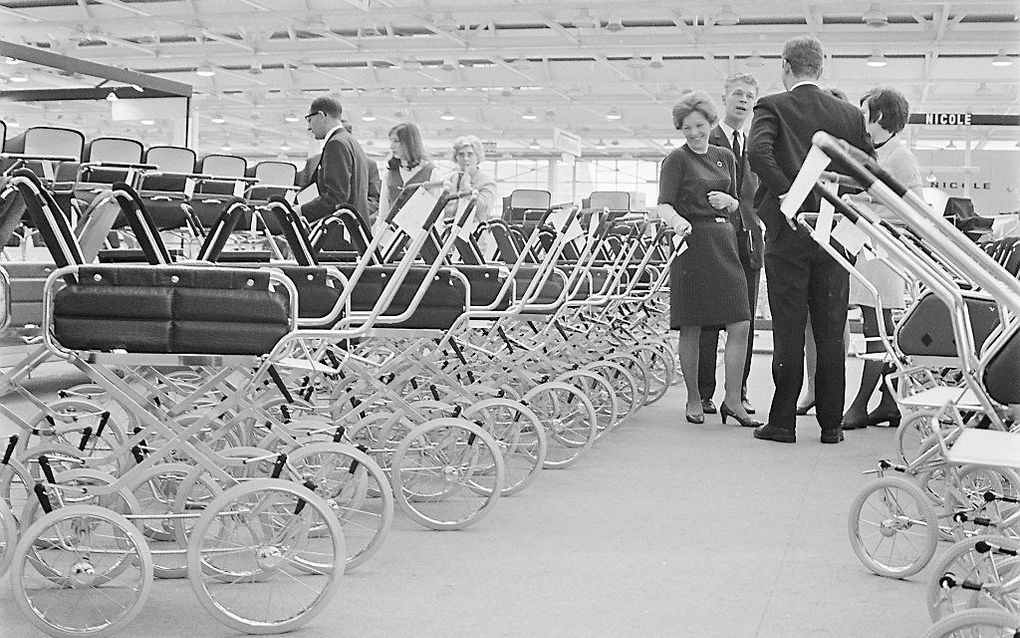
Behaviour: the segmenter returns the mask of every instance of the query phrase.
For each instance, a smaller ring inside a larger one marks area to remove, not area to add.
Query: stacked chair
[[[667,269],[684,247],[683,235],[626,211],[587,210],[582,225],[578,207],[542,207],[521,220],[474,221],[475,193],[451,193],[429,184],[408,189],[375,233],[354,211],[339,210],[318,227],[309,227],[292,207],[294,167],[267,161],[249,168],[240,157],[213,155],[199,161],[188,148],[138,146],[129,140],[104,138],[81,144],[78,157],[63,149],[5,151],[0,186],[0,244],[7,246],[0,272],[0,342],[17,363],[0,371],[0,417],[18,432],[0,444],[0,573],[9,571],[14,599],[32,624],[52,636],[101,636],[122,630],[141,612],[158,579],[187,578],[202,607],[223,624],[245,633],[281,633],[309,623],[339,591],[344,572],[361,566],[382,549],[397,510],[429,530],[463,529],[488,519],[500,500],[540,484],[541,471],[578,464],[600,439],[675,384],[675,353],[666,340]],[[28,379],[48,374],[54,362],[83,378],[53,394]],[[343,234],[348,251],[322,251],[322,237],[331,228]],[[46,262],[25,262],[26,242],[47,253]],[[482,259],[479,242],[496,247],[496,260]]]
[[[940,541],[953,544],[933,563],[925,601],[933,624],[924,636],[1012,636],[1020,631],[1020,427],[1018,423],[1020,359],[1020,282],[1017,278],[1018,259],[1013,238],[979,246],[860,152],[820,132],[797,181],[812,186],[828,159],[896,215],[903,225],[885,223],[867,206],[825,192],[824,196],[839,223],[830,234],[810,226],[824,216],[803,215],[790,221],[814,235],[855,276],[860,276],[838,248],[854,250],[863,236],[877,254],[922,283],[922,293],[885,343],[888,354],[902,369],[888,378],[903,417],[898,429],[896,457],[879,461],[873,481],[852,501],[849,516],[849,543],[863,564],[879,576],[909,578],[931,563]],[[799,202],[787,202],[794,211]]]

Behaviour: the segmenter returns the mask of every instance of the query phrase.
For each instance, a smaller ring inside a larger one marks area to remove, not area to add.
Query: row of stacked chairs
[[[231,195],[186,246],[160,226],[148,185],[169,174],[145,164],[97,165],[94,170],[122,171],[119,180],[66,208],[59,180],[28,154],[13,155],[0,186],[0,239],[37,236],[52,262],[32,265],[7,260],[2,266],[4,343],[17,347],[21,359],[0,376],[0,416],[19,430],[0,450],[0,570],[9,569],[14,598],[31,623],[51,635],[102,635],[122,629],[141,611],[155,578],[188,578],[203,608],[238,632],[286,632],[310,621],[333,597],[343,572],[363,564],[381,548],[396,509],[428,529],[460,529],[485,520],[502,497],[520,493],[547,469],[569,467],[583,458],[599,439],[677,382],[665,316],[669,264],[682,250],[684,238],[639,216],[576,208],[537,210],[528,223],[473,222],[474,194],[407,190],[377,234],[353,211],[342,210],[313,228],[295,213],[285,193]],[[41,394],[25,380],[59,359],[72,365],[85,379],[52,395]],[[126,248],[108,246],[115,217],[124,220]],[[328,252],[315,239],[340,232],[347,250]],[[64,595],[87,603],[50,604]],[[83,190],[80,167],[71,193]],[[492,260],[479,245],[492,245]]]

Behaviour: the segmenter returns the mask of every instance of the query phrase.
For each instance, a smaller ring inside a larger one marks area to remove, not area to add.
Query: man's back
[[[825,131],[869,153],[874,150],[867,138],[863,113],[853,105],[834,97],[812,84],[803,84],[790,91],[763,97],[755,104],[753,125],[750,133],[748,154],[752,170],[759,176],[760,184],[755,196],[755,208],[767,227],[767,241],[785,244],[801,241],[807,249],[811,241],[808,237],[795,235],[789,227],[779,209],[779,195],[787,192],[811,146],[812,137],[816,131]],[[818,210],[819,198],[812,193],[802,206],[802,210]]]

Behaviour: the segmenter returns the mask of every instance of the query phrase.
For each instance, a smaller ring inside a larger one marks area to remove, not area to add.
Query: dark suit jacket
[[[310,222],[332,214],[339,206],[347,206],[358,212],[367,223],[369,222],[367,197],[368,185],[368,162],[359,143],[341,127],[334,132],[324,145],[315,175],[315,181],[319,196],[301,207],[301,212]]]
[[[368,160],[367,164],[368,170],[368,180],[367,199],[369,216],[374,220],[377,214],[380,202],[381,186],[381,179],[378,166],[374,160]]]
[[[739,205],[736,213],[737,219],[731,219],[738,233],[738,247],[742,264],[746,267],[758,268],[762,265],[764,245],[762,231],[754,207],[754,197],[758,184],[757,176],[752,172],[747,158],[746,147],[748,138],[745,134],[743,138],[744,147],[742,157],[736,158],[740,182],[737,186],[737,197]],[[709,143],[732,151],[732,139],[728,139],[720,126],[716,125],[710,132]]]
[[[787,193],[811,146],[811,137],[819,130],[825,131],[870,154],[875,153],[866,133],[864,117],[859,108],[831,95],[814,85],[806,84],[786,92],[761,97],[755,105],[752,125],[747,145],[747,154],[751,168],[758,176],[760,184],[754,198],[755,210],[766,226],[766,252],[779,251],[803,254],[820,249],[806,233],[795,232],[789,225],[780,209],[779,195]],[[819,208],[819,196],[811,192],[800,210],[816,212]]]

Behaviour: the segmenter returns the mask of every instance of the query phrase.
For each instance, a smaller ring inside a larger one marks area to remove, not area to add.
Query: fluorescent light
[[[992,89],[988,86],[986,82],[981,82],[975,91],[975,95],[990,95],[993,93]]]
[[[749,67],[755,68],[764,66],[765,60],[762,58],[757,50],[753,50],[751,54],[747,59],[745,63]]]
[[[221,146],[221,150],[225,152],[229,152],[232,151],[232,147],[229,141],[225,141],[223,145]]]
[[[195,74],[204,77],[211,77],[216,75],[216,71],[211,64],[206,63],[196,68]]]
[[[110,102],[114,102],[119,100],[117,99],[119,99],[115,92],[111,91],[107,94],[107,95],[105,99]]]
[[[674,144],[672,142],[668,137],[663,145],[663,148],[670,149],[670,148],[674,148]]]
[[[11,118],[13,119],[10,119],[5,122],[8,128],[17,128],[21,126],[20,122],[16,119]]]
[[[222,113],[218,112],[213,114],[210,118],[211,122],[215,124],[221,124],[225,123],[225,118]]]
[[[453,113],[449,107],[448,107],[440,114],[440,118],[445,121],[452,121],[456,119],[456,117]]]
[[[155,124],[155,120],[150,118],[144,118],[146,119],[141,119],[140,122],[142,125],[151,126]]]
[[[876,28],[885,27],[888,23],[888,16],[879,9],[879,5],[877,3],[873,3],[870,9],[862,14],[862,21],[869,26]]]
[[[598,150],[603,150],[607,147],[603,139],[599,139],[595,144],[595,148]]]
[[[732,7],[729,5],[724,5],[722,11],[715,17],[714,22],[716,25],[725,26],[736,26],[739,22],[739,17],[732,11]]]
[[[613,17],[608,20],[607,25],[603,28],[607,31],[612,32],[619,32],[624,30],[625,28],[620,18],[618,17]]]
[[[663,56],[661,55],[653,55],[649,64],[651,68],[659,69],[664,67]]]
[[[13,82],[27,82],[29,77],[23,72],[18,71],[12,74],[9,79]]]
[[[286,152],[291,150],[291,147],[288,142],[284,141],[284,142],[280,144],[279,149],[282,151]]]
[[[533,110],[529,106],[522,115],[522,119],[529,120],[529,121],[537,119],[537,116]]]
[[[449,58],[444,60],[444,62],[441,68],[445,71],[453,71],[457,69],[459,65],[458,60]]]
[[[991,63],[993,66],[1004,67],[1012,65],[1013,61],[1011,57],[1007,55],[1004,49],[1000,49],[997,55],[992,59]]]
[[[618,107],[615,106],[610,108],[605,117],[609,120],[619,120],[623,117]]]
[[[540,149],[540,145],[537,139],[533,139],[529,144],[529,148],[533,150],[536,150]]]
[[[367,110],[362,114],[361,119],[366,122],[373,122],[378,118],[373,114],[371,110]]]
[[[872,67],[879,68],[887,66],[888,62],[884,55],[880,52],[876,52],[868,57],[865,63],[868,66]]]
[[[298,122],[301,118],[297,113],[292,111],[284,116],[285,121],[291,123]]]
[[[596,26],[596,21],[590,14],[587,9],[581,9],[579,14],[572,19],[572,23],[575,28],[582,29],[594,29]]]

